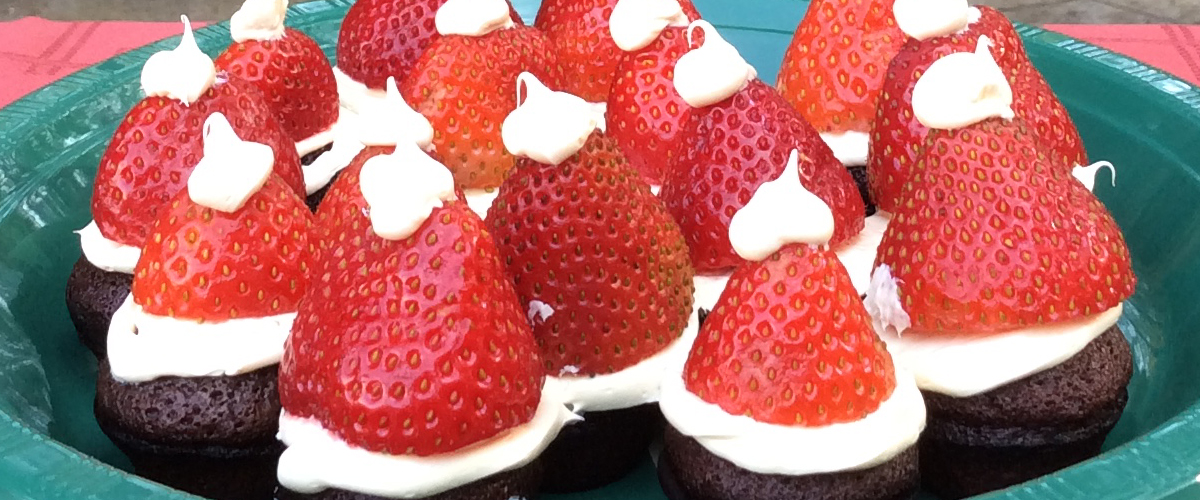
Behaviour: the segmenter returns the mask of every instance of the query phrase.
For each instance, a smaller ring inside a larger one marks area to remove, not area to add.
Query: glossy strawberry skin
[[[644,179],[651,184],[662,185],[666,177],[665,169],[674,153],[675,142],[691,114],[692,109],[674,90],[674,67],[679,58],[689,50],[685,29],[668,27],[660,34],[659,38],[640,51],[624,55],[617,65],[608,102],[607,123],[607,134],[614,139],[625,153],[629,164],[641,173]]]
[[[607,23],[618,0],[546,0],[541,3],[535,23],[536,27],[544,31],[558,53],[560,61],[569,77],[563,90],[591,102],[607,102],[615,69],[625,53],[614,43]],[[700,19],[699,14],[690,0],[680,0],[680,4],[689,20]]]
[[[811,4],[786,51],[777,82],[778,91],[821,133],[841,133],[849,131],[869,131],[875,115],[875,104],[890,62],[907,40],[907,36],[899,29],[892,13],[894,0],[824,0]]]
[[[1043,152],[1031,130],[1018,119],[1010,123],[995,118],[957,131],[932,131],[927,139],[923,158],[914,166],[913,178],[904,185],[901,204],[883,238],[875,265],[886,264],[900,284],[900,298],[916,332],[998,332],[1034,325],[1063,322],[1096,314],[1115,306],[1132,294],[1137,281],[1131,270],[1130,255],[1119,227],[1098,199]]]
[[[976,51],[979,37],[986,34],[993,42],[991,53],[1006,75],[1015,75],[1018,68],[1028,63],[1020,37],[1005,16],[991,7],[980,6],[981,18],[959,34],[925,40],[909,39],[889,65],[870,132],[871,137],[867,167],[869,187],[872,197],[879,209],[891,212],[896,210],[901,188],[920,154],[920,148],[929,129],[920,123],[912,113],[912,91],[921,75],[937,60],[952,53]]]
[[[318,250],[309,237],[313,220],[303,201],[273,174],[268,182],[237,211],[228,213],[193,203],[186,187],[167,204],[153,226],[136,267],[131,293],[135,301],[149,314],[201,321],[218,321],[271,316],[296,311]]]
[[[443,37],[434,42],[417,62],[411,75],[401,83],[400,91],[409,105],[428,119],[435,130],[433,143],[444,164],[452,171],[459,188],[487,188],[499,186],[515,162],[515,158],[505,150],[500,133],[502,121],[516,108],[517,76],[527,70],[552,89],[560,88],[564,76],[546,37],[533,27],[518,27],[495,31],[481,37],[453,36]]]
[[[299,30],[287,28],[283,37],[276,40],[253,40],[232,44],[215,61],[216,67],[256,85],[266,99],[276,118],[293,141],[298,142],[330,129],[338,119],[339,105],[337,89],[331,66],[317,43]]]
[[[690,392],[734,415],[744,415],[769,424],[815,427],[858,420],[878,408],[893,392],[896,384],[893,362],[884,345],[875,334],[870,320],[844,269],[833,253],[808,245],[792,243],[761,262],[751,262],[736,269],[713,311],[707,316],[684,368],[685,385]]]
[[[399,81],[407,77],[415,63],[429,45],[442,36],[436,31],[435,20],[436,11],[448,0],[360,0],[353,3],[347,12],[340,29],[336,52],[338,69],[354,80],[374,89],[385,89],[387,77],[394,77]],[[509,6],[514,23],[522,25],[521,17]]]
[[[271,146],[275,153],[274,172],[299,196],[307,194],[295,145],[275,119],[257,88],[233,76],[225,75],[227,82],[219,82],[188,107],[177,100],[148,96],[133,107],[119,125],[101,160],[93,188],[92,213],[101,232],[105,237],[123,244],[141,247],[161,207],[186,185],[187,178],[203,154],[202,125],[210,113],[221,112],[226,116],[241,139]]]
[[[533,332],[539,343],[547,373],[557,376],[568,366],[577,368],[579,374],[606,374],[624,369],[662,350],[680,336],[692,310],[694,272],[688,258],[688,250],[674,220],[633,169],[627,166],[615,142],[596,131],[576,155],[553,167],[522,158],[488,213],[487,221],[524,307],[536,300],[550,306],[555,311],[546,318],[533,317]]]
[[[1088,157],[1082,140],[1074,123],[1063,104],[1054,93],[1042,75],[1029,60],[1025,60],[1010,77],[1014,97],[1013,108],[1016,115],[1026,121],[1034,132],[1047,153],[1054,156],[1054,163],[1070,168],[1089,164]]]
[[[676,144],[678,153],[669,167],[669,176],[660,195],[679,224],[691,249],[693,262],[698,273],[724,272],[744,262],[733,250],[728,238],[729,223],[735,213],[747,203],[761,184],[776,178],[781,174],[793,149],[801,151],[799,166],[803,185],[827,204],[834,214],[835,226],[831,244],[835,245],[858,234],[863,228],[864,205],[852,178],[817,133],[776,91],[759,80],[752,80],[747,87],[731,98],[714,105],[694,110],[686,130]]]
[[[319,223],[318,231],[330,244],[294,324],[280,365],[280,401],[289,414],[314,418],[342,440],[370,451],[399,455],[427,456],[451,452],[484,440],[531,420],[538,406],[544,378],[536,345],[495,249],[493,239],[465,202],[454,201],[434,210],[424,225],[410,238],[393,242],[372,235],[355,172],[343,172],[328,195],[346,209]]]

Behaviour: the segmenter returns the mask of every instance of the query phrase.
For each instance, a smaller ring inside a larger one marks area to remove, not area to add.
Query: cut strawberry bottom
[[[279,460],[278,479],[283,487],[297,494],[310,495],[339,489],[362,494],[393,498],[454,498],[438,496],[445,492],[477,483],[481,480],[508,471],[517,470],[535,461],[564,426],[579,419],[562,402],[557,385],[549,380],[543,389],[542,399],[532,420],[488,439],[449,453],[428,456],[398,455],[370,451],[345,441],[326,429],[318,420],[291,414],[285,409],[279,419],[279,438],[287,447]]]

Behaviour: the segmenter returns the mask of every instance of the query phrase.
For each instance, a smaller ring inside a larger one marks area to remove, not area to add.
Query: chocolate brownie
[[[543,453],[546,468],[542,491],[550,493],[567,493],[593,489],[616,481],[628,474],[647,456],[649,444],[662,429],[663,419],[657,404],[645,404],[631,408],[583,413],[583,422],[577,422],[563,428],[557,437]]]
[[[877,210],[869,191],[867,167],[863,166],[851,166],[847,168],[856,184],[860,195],[864,202],[865,208],[865,216],[869,217],[875,214]]]
[[[959,398],[923,391],[928,411],[928,425],[920,440],[922,471],[926,487],[946,499],[962,498],[1014,485],[1055,471],[1099,454],[1105,438],[1119,420],[1127,400],[1126,387],[1132,374],[1132,357],[1129,345],[1115,325],[1093,341],[1075,356],[1052,368],[975,396]]]
[[[664,449],[658,464],[659,479],[665,494],[671,500],[906,500],[915,497],[920,484],[917,446],[910,447],[883,464],[862,470],[795,476],[756,473],[742,468],[710,452],[694,439],[684,435],[668,425],[664,437]]]
[[[491,500],[530,499],[536,496],[543,472],[543,459],[538,459],[522,467],[499,473],[435,495],[410,500]],[[392,500],[385,497],[353,492],[339,489],[329,489],[313,494],[304,494],[295,492],[279,486],[274,497],[278,500]]]
[[[336,178],[336,174],[332,180],[319,190],[307,196],[305,203],[311,211],[315,212],[320,203],[328,191],[329,187]],[[301,164],[305,166],[312,164],[320,155],[332,149],[332,143],[305,155],[301,159]]]
[[[99,358],[105,357],[109,325],[114,313],[125,300],[130,292],[133,278],[132,274],[105,271],[92,264],[82,255],[76,262],[68,279],[66,289],[66,302],[70,317],[75,326],[81,342]]]

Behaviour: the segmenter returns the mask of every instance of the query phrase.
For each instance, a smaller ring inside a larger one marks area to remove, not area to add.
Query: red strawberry
[[[230,214],[194,203],[186,186],[166,205],[154,223],[135,270],[132,293],[135,302],[151,314],[205,321],[220,321],[241,318],[270,316],[295,311],[307,285],[307,278],[317,251],[309,239],[313,219],[303,200],[273,173],[264,186],[249,198],[243,207]]]
[[[898,27],[892,11],[895,0],[821,0],[810,5],[785,54],[777,85],[780,92],[821,133],[841,133],[849,131],[868,131],[875,114],[875,105],[889,63],[908,38]]]
[[[1031,93],[1031,98],[1015,97],[1013,107],[1017,115],[1033,123],[1044,124],[1049,131],[1056,126],[1062,128],[1063,151],[1077,149],[1079,144],[1073,125],[1067,133],[1067,123],[1050,117],[1062,106],[1046,105],[1040,109],[1036,104],[1045,101],[1049,92],[1040,76],[1029,73],[1032,69],[1018,34],[1003,14],[989,7],[979,7],[982,16],[962,33],[922,40],[910,39],[892,61],[878,101],[877,112],[872,126],[870,148],[867,168],[872,198],[880,209],[891,212],[896,210],[901,187],[907,179],[911,167],[919,157],[920,148],[928,131],[912,114],[912,91],[918,79],[933,62],[951,53],[976,51],[980,35],[986,35],[994,43],[990,51],[1005,74],[1009,76],[1015,95],[1026,91]],[[1036,115],[1048,117],[1030,119]]]
[[[506,116],[516,108],[516,81],[519,74],[528,70],[549,86],[557,88],[563,79],[562,71],[545,37],[535,28],[519,26],[509,29],[502,29],[477,37],[456,35],[438,38],[417,62],[411,75],[402,82],[400,92],[411,106],[429,120],[435,131],[433,143],[444,164],[452,171],[459,188],[486,188],[499,186],[516,159],[504,149],[500,134],[500,126]]]
[[[344,171],[327,196],[345,208],[319,224],[330,242],[307,296],[303,300],[281,362],[279,386],[281,403],[291,415],[314,418],[349,444],[379,453],[427,456],[455,451],[531,420],[539,404],[544,379],[536,346],[490,235],[465,202],[453,201],[433,210],[424,224],[410,237],[395,241],[380,238],[369,229],[368,208],[358,188],[358,171]]]
[[[1070,168],[1088,165],[1089,161],[1081,138],[1076,127],[1061,101],[1056,96],[1042,75],[1029,61],[1025,60],[1009,78],[1014,95],[1013,109],[1017,116],[1025,120],[1036,133],[1037,137],[1047,153],[1055,155],[1054,163]]]
[[[250,40],[230,45],[215,61],[216,67],[256,85],[262,92],[277,119],[293,142],[298,142],[330,129],[338,118],[339,108],[336,84],[329,62],[316,42],[298,30],[287,28],[284,36],[276,40]]]
[[[688,126],[676,143],[678,153],[668,168],[669,176],[660,195],[679,224],[689,245],[696,270],[701,273],[720,272],[731,269],[743,261],[733,250],[728,239],[729,222],[736,211],[743,207],[761,184],[776,178],[781,174],[793,149],[800,151],[799,167],[804,186],[826,203],[834,213],[835,229],[831,244],[835,246],[863,230],[864,205],[852,178],[813,128],[775,90],[759,80],[751,80],[745,88],[732,97],[715,105],[694,109]]]
[[[883,342],[879,340],[844,268],[832,252],[807,244],[793,244],[784,247],[762,262],[751,262],[736,269],[715,308],[707,316],[683,370],[688,391],[734,415],[745,415],[761,422],[782,425],[818,426],[855,421],[876,410],[892,393],[896,386],[893,362]]]
[[[993,119],[955,131],[933,130],[926,139],[923,157],[914,165],[911,180],[905,183],[899,206],[879,248],[876,265],[887,265],[898,282],[900,302],[917,332],[996,332],[1032,325],[1059,322],[1099,313],[1115,306],[1134,292],[1135,279],[1130,267],[1130,256],[1121,232],[1102,204],[1055,159],[1046,155],[1030,129],[1019,118],[1011,122]]]
[[[618,0],[546,0],[541,3],[535,25],[544,32],[558,52],[560,62],[570,77],[565,83],[564,91],[580,97],[589,102],[607,102],[614,73],[624,54],[615,44],[608,29],[608,21]],[[678,0],[690,22],[701,18],[699,13],[689,0]]]
[[[665,169],[673,153],[675,141],[690,117],[692,108],[675,92],[673,83],[675,62],[689,50],[685,28],[667,27],[652,44],[637,52],[625,54],[617,65],[608,101],[607,132],[626,154],[629,163],[651,184],[662,185],[666,177]],[[702,31],[696,30],[697,44],[703,44]]]
[[[299,158],[295,145],[274,118],[261,93],[253,86],[233,76],[227,76],[227,81],[217,83],[195,102],[187,106],[177,100],[161,97],[147,97],[133,107],[118,126],[113,138],[101,159],[94,185],[92,213],[103,236],[126,245],[141,246],[158,214],[159,207],[173,198],[184,186],[191,171],[202,155],[202,126],[209,115],[217,112],[224,113],[241,139],[271,146],[275,153],[274,171],[291,190],[301,196],[306,194]]]
[[[661,202],[653,196],[637,172],[627,166],[616,142],[594,131],[577,154],[552,167],[523,157],[502,187],[486,218],[523,305],[533,312],[537,301],[549,306],[554,312],[532,320],[547,372],[558,376],[567,366],[577,367],[580,374],[607,374],[627,368],[665,348],[680,336],[692,311],[693,273],[682,234]]]
[[[436,11],[449,0],[360,0],[353,3],[348,10],[341,26],[336,50],[338,69],[353,79],[373,89],[383,89],[389,76],[396,77],[398,81],[407,77],[413,66],[430,44],[440,37],[435,26]],[[518,25],[522,24],[520,17],[510,6],[513,21]]]

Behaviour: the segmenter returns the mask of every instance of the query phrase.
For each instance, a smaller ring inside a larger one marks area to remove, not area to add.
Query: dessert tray
[[[1115,188],[1103,176],[1096,190],[1125,233],[1140,282],[1119,324],[1132,345],[1135,366],[1127,409],[1100,457],[1040,479],[982,497],[994,499],[1120,499],[1185,498],[1200,472],[1200,341],[1192,329],[1200,320],[1193,298],[1200,292],[1200,217],[1200,147],[1200,89],[1129,58],[1039,28],[1020,26],[1029,54],[1070,111],[1092,157],[1111,161],[1120,171]],[[148,55],[176,45],[169,39],[122,55],[67,77],[0,110],[0,497],[48,499],[193,498],[123,472],[130,464],[99,430],[92,413],[96,362],[77,339],[64,304],[62,286],[80,250],[74,230],[86,225],[96,163],[121,116],[141,96],[137,78]],[[759,69],[762,80],[772,82],[791,35],[808,4],[797,0],[694,0],[699,10]],[[292,6],[287,23],[312,36],[332,59],[340,23],[351,1],[324,0]],[[663,499],[649,456],[643,465],[624,480],[599,490],[547,499]],[[224,22],[195,32],[200,48],[214,55],[226,46],[230,35]],[[512,0],[523,19],[532,20],[537,10],[537,0]]]

